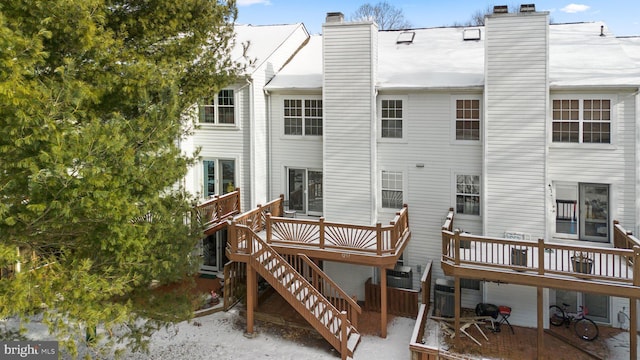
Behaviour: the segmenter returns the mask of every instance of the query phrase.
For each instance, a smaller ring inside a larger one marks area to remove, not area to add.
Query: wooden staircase
[[[291,304],[293,308],[329,342],[341,355],[343,360],[352,356],[360,340],[360,335],[347,316],[347,311],[340,311],[317,289],[302,275],[264,241],[257,236],[250,228],[242,225],[235,225],[244,229],[250,256],[250,266],[268,282],[281,296]],[[320,276],[328,277],[317,268],[316,273],[321,272]],[[358,306],[357,311],[361,311]]]

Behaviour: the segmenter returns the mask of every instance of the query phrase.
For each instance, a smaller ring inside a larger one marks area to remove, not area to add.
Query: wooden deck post
[[[460,251],[461,247],[460,234],[460,230],[456,229],[454,233],[454,260],[456,265],[460,265]],[[459,281],[459,278],[455,280]]]
[[[455,306],[454,311],[454,317],[455,315],[454,323],[455,337],[454,342],[455,346],[459,348],[460,344],[460,328],[461,306],[460,276],[456,276],[454,282],[454,302]],[[460,231],[456,230],[456,256],[459,263],[459,232]]]
[[[382,245],[383,241],[382,232],[382,225],[381,223],[377,223],[376,226],[376,247],[377,255],[379,255],[379,257],[382,253]]]
[[[240,188],[238,187],[236,187],[235,190],[237,192],[236,201],[236,209],[238,213],[241,213],[241,203],[240,192]]]
[[[544,248],[545,250],[544,243],[544,239],[539,237],[538,242],[538,274],[543,275],[544,273]]]
[[[247,270],[247,286],[246,290],[247,304],[247,335],[252,336],[254,332],[254,313],[256,301],[255,296],[255,290],[257,286],[256,281],[256,273],[254,268],[248,263]]]
[[[630,354],[629,359],[633,360],[637,360],[637,333],[638,329],[637,322],[637,298],[630,298],[629,311],[630,309],[630,324],[629,328],[630,348]]]
[[[387,279],[386,268],[382,267],[380,269],[381,278],[380,281],[381,286],[380,287],[381,295],[380,293],[381,305],[381,337],[386,339],[387,333]]]
[[[266,230],[266,242],[267,244],[271,244],[272,234],[272,230],[271,221],[272,223],[271,217],[271,213],[267,213],[266,216],[266,222],[265,226]]]
[[[537,287],[537,358],[540,359],[542,358],[544,349],[544,308],[543,287]]]
[[[320,249],[324,249],[325,245],[325,227],[324,223],[325,219],[324,217],[320,217],[319,220],[319,243]]]

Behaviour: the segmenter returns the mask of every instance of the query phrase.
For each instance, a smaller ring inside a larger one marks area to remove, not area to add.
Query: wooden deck
[[[633,266],[640,262],[640,241],[614,221],[614,248],[599,248],[587,246],[571,246],[562,244],[548,243],[541,239],[536,242],[522,240],[518,241],[506,239],[465,234],[453,229],[454,214],[451,208],[442,227],[442,252],[441,265],[445,274],[454,277],[455,285],[455,329],[459,329],[460,321],[460,279],[465,278],[531,286],[537,288],[537,341],[539,354],[543,354],[544,334],[544,318],[546,310],[544,306],[543,289],[550,288],[583,292],[586,288],[591,293],[621,297],[630,299],[630,318],[637,319],[637,300],[640,296],[640,266]],[[630,357],[636,359],[636,337],[631,337]],[[637,322],[631,321],[629,333],[637,333]],[[588,260],[581,265],[575,261],[579,258]],[[422,312],[418,318],[425,316]]]

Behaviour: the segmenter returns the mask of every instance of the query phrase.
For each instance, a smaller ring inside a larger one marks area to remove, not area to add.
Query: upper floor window
[[[471,140],[476,141],[480,139],[480,99],[456,99],[455,104],[455,140]]]
[[[229,159],[217,159],[213,160],[203,160],[203,168],[204,182],[203,195],[205,199],[213,195],[220,194],[225,194],[234,191],[236,186],[235,171],[235,160]]]
[[[476,215],[480,215],[480,176],[474,175],[456,175],[456,214]]]
[[[321,136],[323,129],[322,119],[323,115],[322,100],[316,99],[284,99],[284,135],[306,135]]]
[[[611,100],[607,99],[554,99],[553,104],[552,118],[553,124],[552,142],[578,143],[611,143]]]
[[[217,95],[209,99],[205,99],[199,108],[200,122],[202,123],[217,124],[235,124],[234,90],[230,89],[226,89],[220,91]]]
[[[398,99],[383,100],[381,102],[381,138],[403,138],[403,101]]]
[[[382,171],[382,208],[389,208],[398,209],[403,207],[403,179],[402,172],[394,171]]]

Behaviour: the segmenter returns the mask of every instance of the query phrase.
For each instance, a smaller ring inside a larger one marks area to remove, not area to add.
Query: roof
[[[564,24],[551,25],[549,38],[550,44],[549,54],[550,62],[549,74],[551,87],[581,87],[636,86],[640,85],[640,72],[639,63],[631,58],[624,49],[619,39],[609,33],[604,23],[600,22]],[[635,47],[636,56],[640,57],[639,47]],[[602,25],[604,30],[604,36],[600,36]]]
[[[305,27],[301,22],[296,24],[274,25],[248,25],[234,24],[235,40],[235,45],[231,52],[231,59],[244,65],[248,65],[247,72],[252,73],[272,54],[300,27]]]
[[[484,27],[474,27],[481,32],[481,40],[463,40],[464,27],[445,27],[394,31],[380,31],[378,35],[378,76],[376,85],[379,90],[392,89],[429,89],[482,87],[484,83]],[[605,26],[601,21],[588,23],[556,24],[549,26],[549,78],[551,87],[587,87],[640,86],[640,38],[616,38],[604,27],[604,36],[600,36],[600,26]],[[267,85],[268,90],[301,89],[322,89],[322,35],[314,35],[306,45],[295,56]],[[398,37],[404,31],[416,32],[412,44],[397,43]]]

